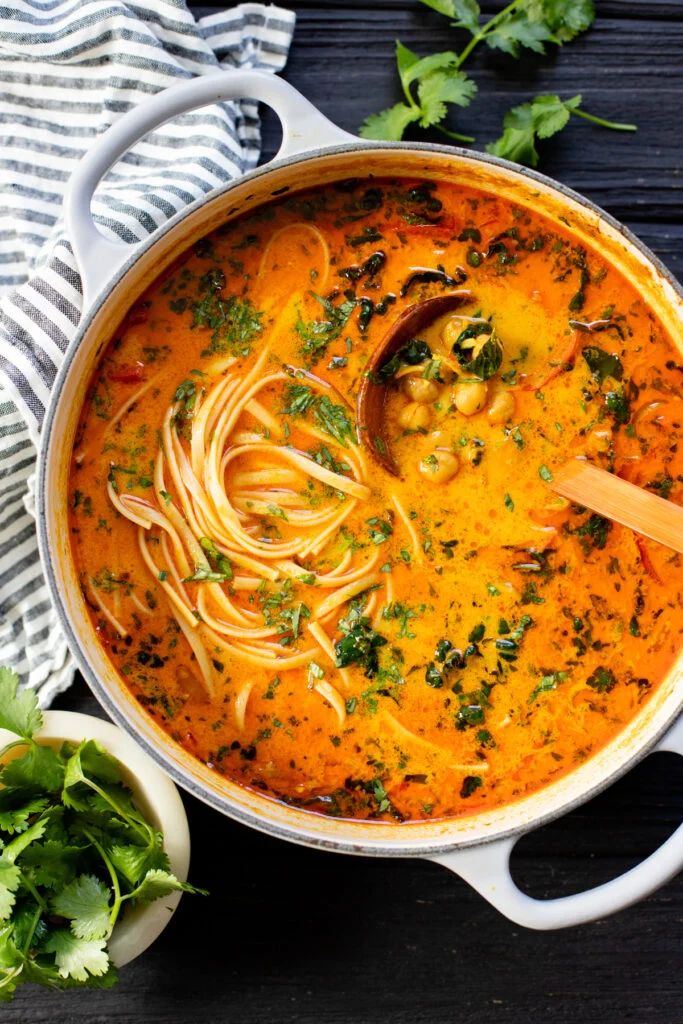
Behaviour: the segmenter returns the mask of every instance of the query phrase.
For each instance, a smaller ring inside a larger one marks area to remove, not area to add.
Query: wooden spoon
[[[678,552],[683,553],[683,508],[646,490],[581,460],[574,460],[556,471],[550,486],[555,492],[572,501],[590,509]]]
[[[390,380],[378,381],[377,373],[406,343],[413,339],[426,327],[440,316],[473,299],[472,293],[466,290],[442,294],[408,306],[391,326],[370,356],[359,390],[357,402],[357,428],[359,441],[379,465],[390,474],[400,476],[399,470],[391,453],[385,431],[385,406]]]

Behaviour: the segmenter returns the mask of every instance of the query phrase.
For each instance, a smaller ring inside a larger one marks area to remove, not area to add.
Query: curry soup
[[[370,180],[344,183],[286,197],[222,228],[187,252],[131,310],[101,359],[84,404],[70,470],[70,523],[73,554],[95,630],[124,683],[176,742],[220,774],[279,799],[326,814],[399,820],[462,815],[507,803],[560,777],[616,736],[660,682],[681,648],[681,557],[554,495],[548,485],[558,465],[579,456],[677,502],[683,498],[683,370],[681,356],[652,313],[618,271],[543,218],[486,193],[423,181]],[[354,402],[368,357],[402,309],[422,299],[459,288],[472,293],[459,309],[425,329],[378,372],[386,388],[386,433],[402,477],[387,475],[358,443]]]

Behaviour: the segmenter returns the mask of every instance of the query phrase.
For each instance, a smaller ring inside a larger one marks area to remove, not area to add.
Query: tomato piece
[[[121,364],[110,369],[107,374],[109,379],[114,382],[130,384],[143,382],[144,378],[144,374],[145,366],[140,361],[133,364]]]
[[[646,573],[656,582],[661,584],[662,582],[652,562],[643,537],[636,535],[634,539],[639,555],[641,562]]]
[[[568,342],[563,340],[558,343],[548,359],[548,367],[539,373],[528,375],[520,375],[520,385],[522,390],[529,391],[536,391],[541,389],[569,367],[573,366],[579,342],[580,332],[574,330]]]

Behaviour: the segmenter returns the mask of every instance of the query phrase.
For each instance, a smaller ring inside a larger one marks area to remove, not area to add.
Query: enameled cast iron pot
[[[613,219],[577,194],[536,173],[479,153],[433,145],[369,143],[339,130],[286,82],[264,72],[240,71],[212,74],[172,87],[129,112],[103,135],[72,176],[65,207],[66,224],[83,280],[85,305],[78,335],[67,354],[57,380],[43,430],[39,464],[38,515],[41,552],[52,595],[71,648],[88,683],[111,716],[186,790],[233,818],[278,837],[328,850],[365,855],[430,858],[458,873],[512,921],[532,928],[549,929],[573,925],[610,914],[649,894],[683,868],[683,825],[652,855],[623,876],[591,890],[560,899],[538,901],[518,890],[509,873],[509,855],[520,836],[591,798],[655,749],[683,753],[683,718],[678,720],[683,698],[683,655],[630,724],[605,749],[553,784],[515,803],[457,820],[399,824],[331,819],[273,801],[220,777],[173,742],[127,692],[107,658],[88,617],[69,548],[67,523],[69,454],[88,382],[99,356],[127,310],[179,253],[223,223],[286,192],[355,177],[373,175],[441,179],[477,186],[527,206],[564,225],[621,269],[659,316],[683,351],[683,292],[655,257]],[[91,198],[100,178],[141,136],[177,115],[212,102],[247,97],[270,104],[282,121],[283,143],[275,160],[188,206],[142,243],[131,247],[102,236],[91,217]]]

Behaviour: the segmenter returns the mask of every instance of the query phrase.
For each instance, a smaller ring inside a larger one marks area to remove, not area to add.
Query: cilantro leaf
[[[418,120],[420,113],[419,109],[410,107],[404,103],[399,103],[378,113],[369,115],[362,124],[359,131],[361,137],[372,140],[401,141],[408,125]]]
[[[371,678],[378,671],[379,665],[378,648],[387,644],[387,638],[373,629],[367,617],[361,617],[345,630],[345,635],[334,643],[336,657],[335,662],[337,667],[342,668],[352,664],[357,664],[365,670],[366,677]],[[344,628],[341,621],[340,626]]]
[[[501,21],[498,26],[488,33],[485,38],[486,43],[490,48],[500,50],[516,58],[520,57],[520,51],[522,47],[529,49],[540,54],[545,54],[544,43],[556,41],[547,23],[541,20],[530,20],[526,11],[520,9]]]
[[[347,440],[354,440],[354,428],[345,408],[332,402],[327,395],[320,395],[313,408],[313,415],[319,426],[342,446],[347,447]]]
[[[586,681],[586,685],[594,689],[600,693],[609,693],[617,684],[617,680],[612,670],[599,665],[591,674]]]
[[[208,353],[219,354],[229,351],[236,355],[246,355],[250,350],[251,343],[263,330],[262,319],[264,314],[248,300],[235,295],[224,295],[225,277],[221,271],[211,270],[200,279],[199,299],[192,306],[193,319],[192,328],[199,327],[209,328],[212,332]]]
[[[143,847],[127,844],[114,844],[108,849],[108,854],[116,870],[125,877],[131,886],[137,885],[151,869],[169,870],[169,862],[168,857],[161,847],[161,837],[158,836],[159,845]]]
[[[0,830],[12,834],[24,831],[28,826],[29,817],[42,811],[48,804],[47,798],[32,797],[27,799],[27,793],[20,791],[13,791],[4,788],[0,793]]]
[[[303,384],[291,383],[286,385],[286,403],[282,410],[282,415],[301,415],[305,413],[315,401],[315,394],[310,386]]]
[[[27,688],[17,693],[19,678],[12,670],[0,666],[0,727],[26,739],[31,738],[35,732],[39,730],[42,725],[43,719],[39,706],[36,692]]]
[[[595,10],[593,0],[532,0],[526,5],[531,19],[544,20],[553,36],[553,41],[560,45],[573,39],[590,28],[595,18]]]
[[[22,969],[23,958],[14,939],[14,929],[12,925],[6,925],[0,928],[0,1002],[10,1001],[17,986]]]
[[[201,892],[171,876],[162,837],[135,806],[133,794],[122,781],[119,763],[95,742],[63,743],[59,749],[37,744],[30,733],[42,723],[34,694],[17,694],[17,678],[3,670],[0,675],[0,716],[22,738],[17,745],[29,748],[0,769],[0,920],[8,923],[0,929],[0,1001],[8,1001],[19,983],[34,982],[59,990],[76,987],[110,987],[118,978],[106,952],[106,942],[123,903],[130,898],[145,903],[178,889]]]
[[[58,915],[71,921],[71,930],[77,938],[89,940],[102,938],[110,933],[111,927],[110,922],[109,887],[93,875],[82,874],[64,887],[51,901],[52,910]]]
[[[83,811],[87,809],[91,801],[92,789],[89,773],[98,779],[98,784],[116,782],[120,777],[114,761],[93,741],[83,741],[70,755],[66,763],[62,799],[66,806]],[[122,807],[115,807],[118,813],[125,817]],[[122,788],[121,794],[124,798],[124,804],[129,802]]]
[[[124,898],[134,900],[140,903],[148,903],[165,896],[175,891],[186,891],[198,893],[205,892],[186,883],[180,882],[175,875],[165,870],[151,869],[146,874],[141,883]]]
[[[447,104],[453,104],[463,107],[467,107],[477,92],[476,84],[462,71],[453,71],[446,73],[440,71],[430,74],[421,80],[418,87],[418,96],[422,113],[419,122],[421,127],[428,127],[441,121],[447,115]]]
[[[311,291],[309,294],[323,307],[326,319],[305,322],[299,316],[294,327],[302,341],[301,353],[312,363],[323,356],[329,343],[337,339],[340,335],[356,305],[355,299],[346,300],[338,306],[333,305],[332,301]]]
[[[571,112],[576,110],[581,104],[581,96],[577,95],[565,101],[556,95],[543,95],[535,98],[532,102],[512,108],[505,116],[503,123],[504,131],[500,138],[486,146],[488,153],[535,167],[539,158],[535,145],[536,138],[548,138],[566,126]]]
[[[121,781],[121,775],[117,761],[98,744],[93,740],[82,742],[78,750],[82,772],[89,777],[105,783],[117,783]]]
[[[18,789],[24,789],[30,792],[40,791],[57,792],[62,788],[64,776],[64,769],[57,752],[47,745],[32,744],[25,754],[8,762],[0,774],[0,781],[3,786]]]
[[[316,395],[310,385],[290,384],[287,387],[287,404],[282,410],[282,415],[304,415],[310,411],[318,426],[338,442],[342,447],[348,447],[347,441],[355,441],[354,426],[345,407],[335,403],[326,394]]]
[[[459,57],[454,51],[443,51],[423,58],[396,40],[396,61],[405,101],[367,118],[360,129],[361,137],[397,141],[401,139],[408,125],[416,121],[424,128],[432,126],[438,127],[447,114],[449,104],[465,107],[470,103],[477,90],[476,84],[462,71],[458,69]],[[469,138],[446,132],[461,141],[473,141]],[[417,85],[417,97],[412,91]]]
[[[414,82],[426,79],[436,72],[443,72],[456,67],[458,59],[457,54],[451,51],[444,51],[422,58],[397,41],[396,47],[397,51],[397,63],[402,84],[406,88]]]
[[[21,862],[22,870],[28,874],[34,885],[54,889],[68,884],[74,879],[76,872],[76,866],[82,853],[82,848],[55,840],[48,840],[41,843],[34,843],[23,853]]]
[[[7,863],[13,864],[22,853],[34,842],[42,837],[46,829],[48,822],[46,818],[40,818],[27,829],[15,837],[3,850],[2,857]]]
[[[19,886],[21,878],[21,874],[19,868],[5,858],[3,854],[0,858],[0,920],[8,920],[15,902],[15,893]]]
[[[473,142],[471,138],[450,131],[442,125],[450,103],[465,106],[470,103],[476,90],[463,71],[463,65],[478,45],[482,44],[518,59],[528,50],[543,54],[548,43],[560,47],[591,27],[595,17],[594,0],[512,0],[481,24],[481,7],[476,0],[420,0],[424,5],[451,20],[451,27],[464,30],[472,37],[459,53],[449,50],[422,58],[397,41],[396,50],[397,67],[405,99],[393,107],[368,117],[361,128],[361,134],[366,138],[400,140],[409,125],[417,121],[422,128],[434,127],[443,134],[459,142]],[[519,107],[507,120],[503,136],[487,148],[494,154],[534,166],[539,162],[534,139],[548,137],[562,129],[572,112],[596,124],[616,130],[636,131],[635,125],[612,122],[577,109],[570,110],[572,100],[563,102],[554,97],[539,97],[539,107],[531,113]],[[554,100],[554,110],[541,111],[543,100]],[[417,98],[411,87],[417,82]]]
[[[569,674],[565,671],[556,671],[543,676],[539,683],[534,689],[529,696],[528,703],[531,704],[537,701],[538,697],[545,693],[553,691],[557,688],[558,684],[566,679]]]
[[[427,6],[445,16],[453,19],[452,26],[458,28],[466,28],[473,36],[477,33],[479,28],[480,8],[476,0],[420,0]]]
[[[44,950],[55,954],[55,962],[61,977],[65,978],[70,977],[82,982],[87,981],[89,975],[99,976],[105,974],[109,967],[109,959],[105,949],[106,940],[102,938],[90,940],[79,938],[66,927],[52,931],[45,943]]]

